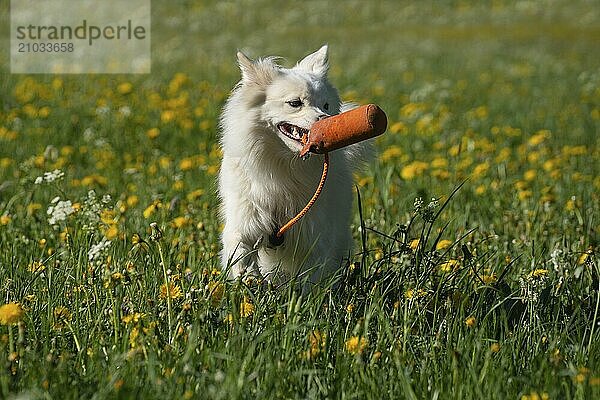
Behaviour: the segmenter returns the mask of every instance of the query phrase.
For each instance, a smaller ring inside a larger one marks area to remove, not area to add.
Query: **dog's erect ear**
[[[269,57],[259,59],[255,61],[252,60],[242,52],[238,50],[237,57],[242,75],[242,81],[245,83],[251,83],[263,86],[268,85],[273,79],[277,72],[277,68],[273,61],[273,58]]]
[[[305,57],[305,58],[298,62],[297,66],[309,72],[321,75],[326,75],[329,67],[328,62],[328,44],[322,46],[319,50]]]
[[[237,52],[237,57],[240,69],[242,74],[242,78],[245,79],[249,77],[252,73],[254,69],[254,64],[252,60],[241,51],[239,49]]]

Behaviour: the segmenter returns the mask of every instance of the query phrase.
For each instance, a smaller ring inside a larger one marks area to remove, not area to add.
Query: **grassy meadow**
[[[470,2],[318,1],[279,3],[266,1],[180,1],[152,3],[152,73],[147,75],[10,75],[8,52],[8,4],[1,3],[0,106],[0,398],[31,399],[197,399],[337,398],[342,399],[600,399],[600,144],[600,11],[597,2],[583,0]],[[220,161],[217,121],[221,106],[239,77],[234,53],[239,47],[252,56],[281,55],[286,67],[325,43],[330,45],[330,79],[345,100],[377,103],[389,114],[389,131],[376,141],[378,156],[356,177],[357,195],[354,210],[355,258],[339,275],[340,285],[325,284],[303,298],[292,284],[274,288],[251,281],[228,282],[220,272],[218,258],[220,228],[215,181]]]

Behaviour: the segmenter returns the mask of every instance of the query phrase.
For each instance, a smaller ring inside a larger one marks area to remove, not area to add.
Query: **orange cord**
[[[276,237],[280,238],[296,223],[305,215],[316,201],[322,191],[327,176],[329,164],[329,158],[328,153],[324,153],[324,157],[323,170],[321,178],[318,186],[315,192],[312,197],[303,209],[294,217],[278,230]]]

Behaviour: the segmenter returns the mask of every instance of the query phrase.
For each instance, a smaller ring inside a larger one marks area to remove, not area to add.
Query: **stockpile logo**
[[[151,68],[150,33],[150,0],[11,0],[10,18],[11,22],[11,73],[149,73]]]

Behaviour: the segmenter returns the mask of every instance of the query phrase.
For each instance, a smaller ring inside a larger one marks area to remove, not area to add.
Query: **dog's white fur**
[[[313,284],[328,276],[343,265],[349,257],[351,249],[350,219],[352,200],[352,171],[361,157],[362,147],[355,145],[330,153],[330,170],[322,193],[308,213],[285,234],[283,245],[275,246],[269,241],[269,237],[303,208],[314,193],[322,172],[323,156],[314,154],[305,160],[299,158],[300,143],[284,135],[277,126],[283,122],[307,129],[318,119],[341,111],[342,105],[336,90],[327,80],[328,62],[328,49],[326,45],[300,61],[291,69],[280,67],[271,56],[253,61],[241,52],[237,54],[242,77],[224,107],[221,118],[221,141],[223,157],[219,178],[219,192],[222,202],[221,215],[225,223],[222,235],[222,265],[233,278],[247,273],[278,282],[305,274]]]

